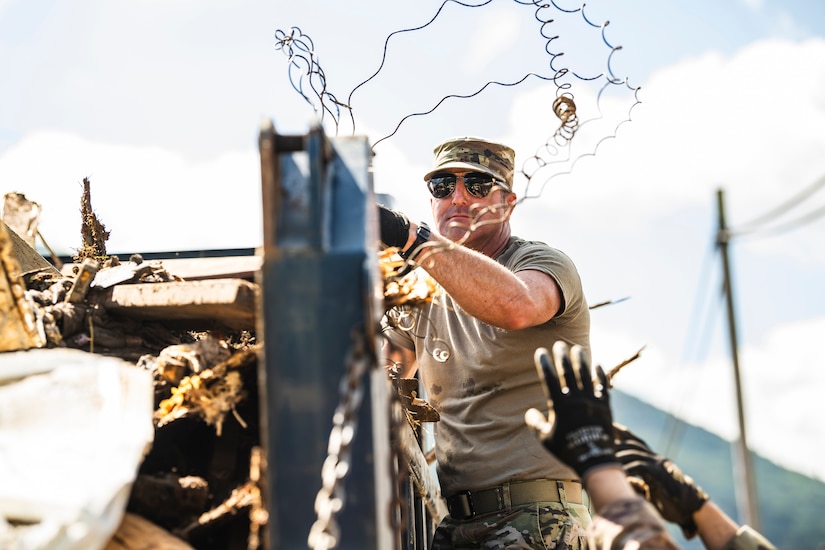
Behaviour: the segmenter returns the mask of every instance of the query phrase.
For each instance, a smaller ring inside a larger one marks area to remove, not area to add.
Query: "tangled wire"
[[[558,127],[523,163],[518,173],[526,179],[526,187],[522,199],[538,197],[550,179],[569,172],[582,157],[594,155],[602,142],[615,136],[619,126],[630,120],[631,111],[638,103],[638,87],[632,87],[626,79],[619,79],[614,74],[611,66],[613,55],[622,48],[612,45],[604,34],[609,21],[599,24],[592,21],[585,12],[585,3],[574,9],[566,9],[556,0],[512,0],[517,4],[533,8],[533,13],[548,61],[545,69],[538,72],[529,72],[509,81],[489,80],[472,92],[465,94],[446,94],[429,109],[405,114],[390,133],[374,141],[372,147],[396,135],[402,125],[412,118],[430,115],[451,99],[467,100],[478,96],[491,87],[515,87],[532,78],[552,83],[556,92],[550,101],[553,116],[558,120]],[[434,24],[449,4],[478,9],[488,5],[493,0],[484,0],[474,4],[453,0],[445,0],[426,24],[393,31],[385,39],[380,64],[372,74],[353,88],[345,101],[341,101],[328,90],[326,76],[319,63],[315,46],[311,38],[295,26],[288,31],[277,30],[275,47],[289,58],[289,82],[320,117],[322,123],[329,117],[338,133],[343,112],[349,115],[354,135],[356,126],[353,108],[355,94],[375,79],[386,67],[390,41],[402,34],[420,31]],[[586,28],[599,29],[603,46],[608,50],[605,66],[595,72],[566,64],[565,52],[556,47],[561,35],[554,32],[555,16],[579,15]],[[610,89],[625,88],[632,96],[632,102],[627,111],[626,116],[595,142],[591,150],[574,155],[570,147],[573,140],[583,127],[603,118],[601,111],[602,96]],[[573,87],[576,83],[596,85],[596,114],[587,120],[581,120]],[[538,192],[530,192],[531,182],[538,173],[555,165],[557,169],[539,187]]]

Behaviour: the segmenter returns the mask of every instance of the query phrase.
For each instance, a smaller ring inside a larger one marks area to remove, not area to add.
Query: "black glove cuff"
[[[581,427],[568,433],[564,444],[564,449],[560,451],[561,458],[573,468],[582,479],[592,469],[608,465],[622,466],[616,458],[611,435],[604,432],[602,426],[596,425],[590,425]]]
[[[387,208],[380,204],[379,206],[380,239],[386,245],[392,247],[403,248],[409,237],[410,222],[404,214]]]
[[[416,232],[416,238],[413,244],[405,251],[398,252],[402,258],[407,259],[412,258],[420,252],[420,247],[429,240],[431,232],[427,224],[421,221]]]

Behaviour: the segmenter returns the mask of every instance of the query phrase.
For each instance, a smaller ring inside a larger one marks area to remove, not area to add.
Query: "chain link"
[[[403,452],[400,440],[403,425],[408,422],[397,392],[393,391],[390,400],[390,414],[391,422],[390,431],[391,451],[388,458],[388,465],[391,477],[396,480],[392,485],[392,499],[389,505],[390,526],[392,530],[394,542],[399,550],[405,547],[402,542],[402,538],[408,526],[408,517],[409,511],[405,497],[409,480],[409,471],[406,465],[406,457]]]
[[[355,329],[352,336],[353,345],[346,363],[346,371],[340,383],[340,401],[333,415],[333,423],[328,444],[328,454],[321,468],[322,486],[316,496],[315,507],[317,518],[310,530],[308,538],[309,549],[317,550],[327,550],[337,547],[340,537],[340,530],[335,516],[343,509],[345,498],[344,481],[351,469],[351,451],[357,428],[357,418],[364,392],[362,377],[367,371],[371,363],[366,347],[364,330]]]

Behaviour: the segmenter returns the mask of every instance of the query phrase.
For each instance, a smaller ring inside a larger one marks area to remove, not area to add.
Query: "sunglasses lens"
[[[487,174],[476,172],[472,172],[466,174],[461,178],[468,193],[473,196],[479,198],[485,198],[491,191],[495,183],[495,179],[491,176]],[[433,197],[440,199],[450,196],[455,190],[459,178],[453,174],[437,174],[428,180],[428,187]]]
[[[489,194],[493,186],[494,178],[490,175],[479,173],[467,173],[463,179],[465,187],[470,194],[479,198],[484,198]]]
[[[448,174],[450,175],[437,175],[432,177],[428,182],[428,187],[434,198],[444,198],[450,195],[455,189],[457,181],[457,177],[454,175]]]

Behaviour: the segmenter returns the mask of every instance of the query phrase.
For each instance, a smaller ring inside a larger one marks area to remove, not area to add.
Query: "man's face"
[[[509,193],[499,185],[494,183],[486,196],[478,196],[486,191],[485,186],[473,184],[480,173],[456,169],[445,169],[434,176],[456,175],[455,188],[451,193],[441,198],[431,198],[431,209],[439,233],[451,240],[478,250],[483,249],[483,244],[499,233],[508,230],[509,217],[516,198],[515,194]],[[447,192],[452,185],[442,186],[442,192]],[[476,193],[468,192],[468,187]],[[445,179],[451,183],[451,178]]]

